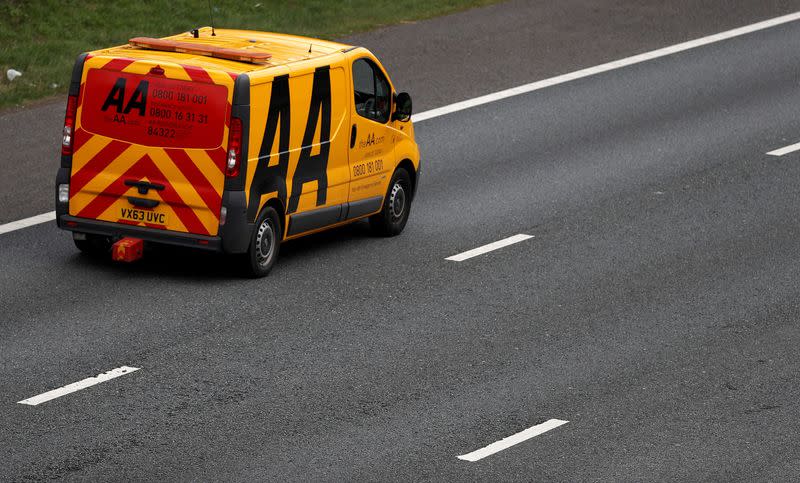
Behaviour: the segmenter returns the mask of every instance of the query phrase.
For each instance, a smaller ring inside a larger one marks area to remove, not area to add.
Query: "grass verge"
[[[5,0],[0,3],[0,65],[2,77],[0,81],[0,109],[24,104],[37,99],[65,93],[74,60],[79,53],[99,48],[122,44],[134,36],[162,37],[210,24],[210,12],[207,0],[157,0],[138,2],[27,0]],[[291,0],[212,0],[215,26],[219,28],[238,28],[289,33],[327,39],[333,39],[383,26],[433,17],[473,7],[497,3],[499,0],[343,0],[339,1],[315,0],[295,1]],[[12,68],[24,74],[11,83],[6,76],[6,71]]]

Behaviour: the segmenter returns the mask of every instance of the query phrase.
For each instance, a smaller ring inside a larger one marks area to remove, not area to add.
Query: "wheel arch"
[[[411,189],[411,195],[410,200],[413,201],[413,198],[416,192],[417,176],[417,172],[412,161],[407,158],[401,161],[397,166],[396,169],[400,168],[404,168],[408,173],[412,184]]]
[[[259,212],[258,216],[260,216],[262,211],[267,207],[271,207],[276,210],[278,214],[281,227],[281,240],[285,239],[286,235],[286,214],[285,207],[280,199],[276,197],[272,197],[266,201]]]

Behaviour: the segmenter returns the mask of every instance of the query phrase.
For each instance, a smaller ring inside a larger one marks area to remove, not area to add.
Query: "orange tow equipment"
[[[143,240],[141,239],[127,237],[121,239],[112,245],[112,258],[114,261],[129,262],[133,262],[143,257]]]

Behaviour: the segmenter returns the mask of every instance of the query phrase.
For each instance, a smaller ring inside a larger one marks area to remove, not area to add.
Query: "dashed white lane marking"
[[[647,61],[696,48],[795,21],[800,19],[800,11],[724,32],[611,62],[523,85],[471,99],[455,103],[419,113],[412,116],[412,122],[419,122],[489,103],[553,86]],[[0,234],[6,233],[55,219],[54,211],[0,226]],[[52,217],[47,219],[41,217]]]
[[[800,11],[787,15],[767,20],[709,36],[633,56],[551,78],[523,85],[423,112],[412,116],[413,122],[419,122],[474,107],[546,88],[610,71],[696,48],[795,21],[800,19]]]
[[[767,153],[767,155],[780,157],[793,152],[800,151],[800,143],[796,143]]]
[[[89,387],[121,376],[141,369],[134,367],[123,366],[111,370],[105,373],[102,373],[95,377],[90,377],[82,380],[41,394],[18,402],[20,404],[35,406],[51,400]]]
[[[458,459],[474,462],[501,451],[522,442],[568,423],[567,420],[551,419],[543,423],[531,427],[525,430],[500,440],[485,447],[464,455],[457,456]]]
[[[56,219],[55,210],[50,212],[38,215],[28,218],[7,223],[0,226],[0,234],[2,234],[14,231],[31,226],[52,221]]]
[[[511,245],[534,237],[530,235],[518,234],[468,251],[445,258],[448,260],[459,262]]]

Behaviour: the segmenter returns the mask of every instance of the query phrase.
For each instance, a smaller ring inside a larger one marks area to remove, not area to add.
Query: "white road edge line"
[[[543,423],[534,426],[477,450],[464,455],[457,456],[457,458],[465,461],[474,462],[501,451],[522,442],[556,428],[569,422],[570,421],[555,419],[551,419]]]
[[[14,231],[31,226],[52,221],[56,219],[55,210],[50,212],[38,215],[28,218],[0,225],[0,235],[6,233]]]
[[[527,84],[422,112],[411,117],[414,122],[419,122],[500,100],[610,71],[696,48],[795,21],[800,19],[800,11],[713,35],[640,54],[547,79]]]
[[[22,404],[34,406],[89,387],[121,376],[141,369],[136,367],[122,366],[100,374],[95,377],[90,377],[82,380],[41,394],[18,402],[18,404]]]
[[[800,151],[800,143],[796,143],[767,153],[767,155],[780,157],[793,152]]]
[[[471,250],[459,254],[448,257],[445,259],[447,260],[459,262],[499,249],[519,242],[533,238],[533,236],[524,234],[518,234]]]
[[[412,122],[419,122],[489,103],[587,77],[688,50],[792,22],[800,19],[800,11],[783,16],[778,17],[724,32],[611,62],[523,85],[419,113],[412,116]],[[51,212],[22,220],[0,225],[0,235],[55,219],[55,213]],[[52,217],[46,219],[41,217]]]

